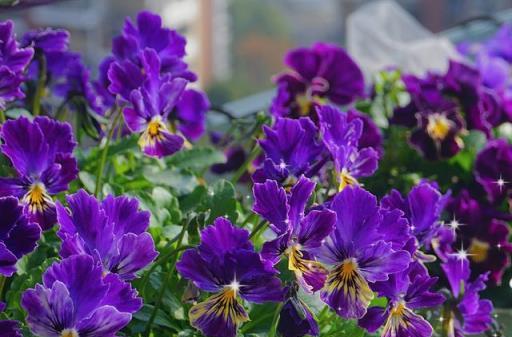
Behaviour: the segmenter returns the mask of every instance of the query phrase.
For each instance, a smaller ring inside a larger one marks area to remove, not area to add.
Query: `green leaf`
[[[186,150],[184,150],[177,153],[168,159],[167,162],[169,165],[174,166],[178,168],[182,168],[194,170],[202,170],[208,168],[212,165],[217,163],[221,163],[225,162],[225,157],[223,153],[213,148],[209,147],[199,147]]]
[[[236,212],[237,204],[234,187],[228,180],[221,180],[216,182],[213,186],[209,187],[208,191],[202,204],[205,211],[210,211],[210,215],[207,222],[210,222],[220,216],[225,216],[229,218],[233,221],[236,221],[237,217],[237,210]]]
[[[83,184],[85,189],[91,193],[93,193],[95,189],[96,181],[96,177],[92,174],[88,172],[84,171],[80,171],[82,172],[79,172],[79,178],[82,183]]]
[[[174,189],[178,195],[182,195],[186,194],[191,193],[198,184],[197,178],[192,174],[184,170],[180,170],[176,168],[171,168],[162,170],[157,167],[151,166],[145,166],[144,169],[144,177],[152,183],[156,185],[160,185],[170,187]]]
[[[22,108],[13,108],[6,111],[5,112],[6,117],[13,118],[11,119],[16,119],[23,116],[31,120],[34,118],[31,113],[27,110]]]

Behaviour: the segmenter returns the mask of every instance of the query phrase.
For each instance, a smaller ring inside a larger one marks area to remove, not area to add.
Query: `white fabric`
[[[449,58],[455,59],[459,57],[453,45],[448,39],[435,35],[417,22],[415,18],[393,1],[377,1],[363,6],[350,15],[347,22],[347,46],[349,52],[362,69],[366,79],[370,81],[373,74],[386,68],[395,66],[405,72],[421,75],[430,70],[444,72],[447,68]]]

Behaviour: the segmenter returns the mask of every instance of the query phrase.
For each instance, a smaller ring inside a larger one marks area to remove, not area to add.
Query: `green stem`
[[[249,166],[258,156],[261,152],[261,149],[258,144],[255,144],[250,154],[244,163],[239,168],[234,174],[231,180],[231,183],[236,184],[246,171]]]
[[[167,272],[165,278],[160,287],[154,308],[149,319],[144,332],[144,336],[149,337],[150,333],[151,327],[156,317],[156,315],[163,300],[166,288],[166,285],[170,282],[176,267],[177,260],[178,254],[176,254],[171,267]],[[188,227],[188,222],[186,222],[181,231],[176,247],[176,251],[180,252],[183,239]]]
[[[0,123],[3,123],[1,124],[5,123],[6,119],[5,112],[4,110],[0,109]]]
[[[276,335],[278,321],[280,312],[282,308],[283,304],[284,303],[279,303],[276,307],[276,308],[270,330],[268,336],[269,337],[275,337]]]
[[[256,213],[250,213],[244,220],[241,224],[240,227],[245,227],[250,221],[251,223],[253,219],[254,220],[258,218],[256,217],[258,217]]]
[[[251,232],[249,237],[250,239],[254,237],[262,228],[266,226],[266,220],[262,220]]]
[[[38,53],[38,58],[37,56],[39,67],[38,71],[39,75],[38,80],[33,102],[33,115],[36,116],[40,115],[41,109],[41,101],[44,91],[46,83],[47,77],[47,66],[46,59],[42,53]]]
[[[98,167],[96,179],[95,193],[94,193],[97,198],[101,190],[102,180],[103,173],[107,158],[108,154],[109,147],[116,127],[122,115],[121,111],[119,111],[112,123],[111,127],[107,136],[106,142],[100,158],[100,163]]]
[[[4,287],[6,283],[7,279],[5,276],[0,275],[0,300],[4,299],[3,298],[3,293]]]

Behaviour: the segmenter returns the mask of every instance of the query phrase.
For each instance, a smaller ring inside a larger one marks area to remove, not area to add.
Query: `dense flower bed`
[[[143,11],[133,20],[128,17],[120,35],[112,41],[112,52],[101,64],[94,80],[78,54],[69,49],[69,32],[51,28],[31,31],[16,39],[11,21],[0,23],[0,120],[1,124],[0,207],[0,336],[83,337],[142,336],[313,336],[458,337],[486,332],[490,336],[506,336],[494,313],[494,305],[507,307],[510,256],[509,223],[512,219],[512,96],[510,79],[512,28],[506,25],[486,43],[459,45],[463,59],[450,62],[447,73],[401,74],[399,68],[384,71],[367,84],[356,62],[340,47],[325,43],[292,50],[285,57],[286,70],[274,78],[276,93],[269,110],[240,118],[228,111],[229,127],[224,130],[206,130],[206,116],[211,107],[206,94],[190,86],[197,78],[184,61],[186,40],[177,32],[163,27],[159,16]]]

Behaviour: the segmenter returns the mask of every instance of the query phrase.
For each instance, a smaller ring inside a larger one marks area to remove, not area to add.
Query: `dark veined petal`
[[[227,288],[218,293],[214,294],[205,301],[197,304],[192,307],[189,312],[189,317],[191,325],[200,330],[205,336],[212,337],[232,337],[236,336],[237,328],[243,323],[250,320],[244,308],[237,300],[236,293],[233,289]]]
[[[153,157],[161,158],[175,153],[181,149],[184,143],[184,139],[180,136],[170,133],[162,120],[160,116],[156,116],[147,124],[147,128],[142,133],[138,143],[140,147],[146,155]]]
[[[281,310],[277,330],[283,337],[301,337],[306,335],[317,336],[319,335],[319,327],[311,311],[303,301],[295,297],[290,297],[285,303]]]
[[[94,311],[90,316],[80,321],[76,328],[77,328],[77,335],[80,337],[113,336],[130,322],[132,315],[128,313],[118,311],[114,306],[103,306]]]
[[[276,181],[272,180],[268,180],[264,183],[258,183],[254,184],[253,191],[254,198],[255,200],[253,208],[254,211],[270,222],[270,226],[277,235],[282,235],[289,230],[290,226],[288,215],[290,208],[288,204],[287,197],[285,190],[278,185]]]
[[[367,281],[363,277],[355,260],[349,258],[332,268],[328,276],[324,287],[321,292],[321,298],[327,304],[339,315],[344,318],[352,319],[357,319],[364,316],[371,301],[374,297],[374,293],[370,288]]]
[[[288,250],[288,269],[294,272],[299,283],[306,292],[314,292],[320,290],[324,286],[328,271],[321,263],[314,260],[310,257],[308,258],[296,245],[290,247]]]
[[[406,307],[404,303],[399,302],[393,306],[393,307],[390,311],[388,318],[384,327],[382,337],[431,337],[433,329],[430,324],[422,317],[414,313],[413,311]]]

